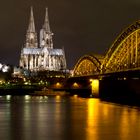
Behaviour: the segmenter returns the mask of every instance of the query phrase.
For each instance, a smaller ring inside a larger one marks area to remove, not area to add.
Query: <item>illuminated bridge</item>
[[[75,66],[74,68],[73,75],[76,76],[85,76],[89,75],[98,74],[101,72],[101,64],[103,60],[103,56],[95,55],[91,54],[93,55],[85,55],[79,59],[79,60]]]
[[[73,72],[73,79],[77,77],[83,79],[88,77],[88,81],[90,78],[94,78],[99,80],[105,77],[112,77],[112,76],[117,78],[117,80],[126,80],[126,79],[131,77],[131,79],[139,79],[140,77],[140,21],[137,21],[125,29],[124,30],[115,40],[114,42],[108,51],[105,56],[95,55],[85,55],[79,59],[79,60],[75,66]],[[136,82],[134,81],[133,81],[134,83]]]
[[[76,65],[75,64],[74,72],[74,76],[91,75],[99,73],[101,74],[118,72],[132,70],[140,70],[140,21],[136,21],[135,23],[131,25],[122,32],[116,39],[104,57],[103,56],[95,55],[86,55],[80,58]]]

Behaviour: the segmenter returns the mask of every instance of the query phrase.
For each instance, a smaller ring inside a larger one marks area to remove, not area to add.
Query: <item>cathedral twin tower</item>
[[[24,45],[21,51],[20,62],[20,66],[31,71],[42,71],[40,70],[56,71],[65,70],[66,68],[66,64],[65,53],[63,49],[54,49],[53,46],[53,42],[52,38],[53,34],[51,31],[49,23],[48,13],[48,9],[46,7],[46,11],[45,20],[42,28],[40,31],[40,41],[38,44],[37,33],[35,27],[34,21],[33,10],[31,6],[31,11],[30,15],[29,24],[26,35],[26,40]]]

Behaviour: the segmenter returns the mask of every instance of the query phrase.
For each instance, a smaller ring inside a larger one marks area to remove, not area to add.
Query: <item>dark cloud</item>
[[[6,0],[1,2],[0,9],[1,9],[0,16],[0,62],[16,65],[18,65],[19,61],[19,57],[21,48],[25,40],[26,30],[28,26],[30,10],[31,4],[34,8],[34,13],[36,28],[38,32],[41,27],[43,23],[45,11],[45,7],[49,7],[49,17],[52,31],[54,32],[54,47],[57,48],[65,47],[68,68],[72,68],[81,56],[85,54],[92,53],[105,54],[119,33],[127,26],[140,18],[140,0],[108,0],[104,1],[100,0],[97,1],[93,0],[47,0],[12,0],[10,1]]]

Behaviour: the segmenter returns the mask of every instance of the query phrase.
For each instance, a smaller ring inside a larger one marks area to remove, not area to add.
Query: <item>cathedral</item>
[[[23,68],[32,71],[52,71],[56,71],[65,70],[66,68],[66,62],[64,49],[54,49],[53,46],[53,39],[52,41],[53,34],[50,28],[48,14],[48,10],[46,7],[46,11],[44,23],[41,30],[40,29],[39,40],[39,44],[38,41],[37,32],[36,32],[34,20],[33,11],[32,6],[30,16],[28,28],[26,34],[26,40],[21,50],[20,62],[19,66]]]

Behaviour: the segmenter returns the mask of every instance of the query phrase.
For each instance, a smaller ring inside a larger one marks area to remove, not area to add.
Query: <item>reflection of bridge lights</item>
[[[87,133],[86,134],[86,139],[89,140],[89,139],[93,139],[93,135],[95,140],[98,139],[98,135],[97,135],[98,133],[98,129],[94,129],[95,127],[99,125],[99,120],[101,111],[99,109],[99,100],[93,99],[88,99],[87,103],[86,101],[87,105],[87,112],[86,117],[87,115],[86,122],[86,127],[87,125],[86,130]],[[94,130],[94,131],[93,133],[93,128]]]

